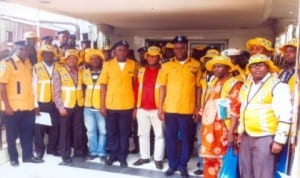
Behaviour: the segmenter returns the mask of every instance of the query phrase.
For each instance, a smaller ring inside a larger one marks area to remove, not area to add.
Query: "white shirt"
[[[292,107],[290,90],[288,85],[284,83],[280,82],[274,87],[272,95],[273,96],[272,101],[272,108],[276,116],[279,120],[279,121],[288,122],[292,122]],[[271,75],[269,72],[262,80],[256,83],[255,83],[252,78],[252,84],[250,90],[248,99],[251,99],[254,95],[259,89],[266,81]]]
[[[118,62],[120,69],[123,71],[125,67],[126,62]]]
[[[36,72],[33,67],[33,72],[32,81],[34,96],[34,106],[37,107],[38,107],[37,91],[38,81]],[[42,63],[48,73],[51,78],[52,78],[53,71],[54,67],[54,63],[50,66],[48,66],[43,60]]]

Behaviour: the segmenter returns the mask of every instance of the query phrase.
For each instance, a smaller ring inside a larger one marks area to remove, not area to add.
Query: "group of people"
[[[195,174],[203,174],[205,178],[216,178],[222,166],[222,159],[229,147],[233,146],[239,150],[239,172],[241,178],[257,178],[274,177],[275,172],[276,158],[287,143],[287,138],[295,133],[294,127],[297,117],[293,117],[292,104],[294,97],[296,72],[295,64],[298,41],[293,39],[280,48],[284,62],[284,67],[276,66],[271,60],[274,50],[270,41],[260,36],[247,41],[247,49],[250,54],[249,58],[244,52],[236,48],[227,49],[221,52],[216,49],[197,48],[189,55],[188,39],[184,36],[177,36],[163,47],[153,46],[138,49],[140,61],[132,60],[128,42],[121,40],[110,49],[99,50],[91,48],[90,41],[82,41],[82,50],[77,50],[69,41],[69,33],[61,30],[58,34],[58,44],[52,44],[53,37],[47,36],[41,39],[41,46],[37,51],[35,48],[38,37],[33,33],[27,33],[24,40],[15,42],[16,48],[14,54],[1,62],[0,69],[0,86],[3,115],[5,123],[10,162],[12,166],[19,166],[16,138],[20,138],[23,162],[42,163],[45,152],[62,157],[62,165],[70,165],[74,159],[86,160],[99,157],[101,162],[109,166],[118,161],[123,169],[128,166],[127,160],[132,124],[136,120],[138,139],[135,146],[139,148],[140,158],[132,164],[136,166],[149,163],[151,159],[151,140],[154,139],[153,158],[156,169],[163,169],[164,157],[168,159],[168,168],[164,174],[171,177],[177,170],[183,178],[189,177],[187,165],[194,149],[195,138],[197,138],[197,150],[199,157],[198,169]],[[50,124],[36,122],[39,117],[50,120]],[[44,143],[45,133],[49,135],[48,142]],[[36,155],[33,154],[33,145]]]

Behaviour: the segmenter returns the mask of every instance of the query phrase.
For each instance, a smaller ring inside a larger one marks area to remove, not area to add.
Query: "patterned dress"
[[[220,119],[218,115],[218,110],[217,103],[218,99],[225,98],[229,99],[230,102],[229,109],[227,109],[228,115],[239,115],[239,111],[240,105],[238,98],[239,91],[241,87],[242,82],[234,78],[227,78],[220,80],[216,79],[216,80],[212,82],[208,89],[208,93],[204,102],[204,107],[202,115],[202,124],[200,133],[202,144],[200,150],[200,154],[204,159],[204,178],[216,178],[220,169],[223,155],[227,152],[227,133],[230,126],[230,118],[226,118],[225,120]]]

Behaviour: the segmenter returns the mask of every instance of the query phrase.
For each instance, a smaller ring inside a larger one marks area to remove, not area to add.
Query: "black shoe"
[[[176,170],[175,170],[171,168],[169,168],[165,173],[166,176],[170,176],[174,175],[174,174]]]
[[[95,155],[88,155],[87,158],[87,160],[93,160],[99,156]]]
[[[101,162],[105,163],[107,159],[106,160],[106,156],[100,156],[100,162]]]
[[[64,160],[60,163],[58,164],[61,165],[71,165],[72,163],[72,159],[70,158],[65,158],[67,159],[62,159]]]
[[[189,176],[189,175],[187,170],[183,170],[181,171],[180,172],[181,178],[188,178]]]
[[[196,174],[194,175],[203,175],[203,171],[204,170],[198,169],[192,173]]]
[[[128,166],[127,162],[126,161],[122,161],[121,163],[120,161],[120,167],[123,168],[127,168]]]
[[[29,159],[24,159],[23,162],[26,163],[43,163],[44,161],[44,160],[34,157],[33,157]]]
[[[116,161],[118,160],[116,159],[110,158],[106,160],[105,163],[106,165],[110,166]]]
[[[44,156],[38,155],[37,154],[36,159],[41,161],[44,162],[43,157]]]
[[[154,161],[155,165],[157,169],[162,170],[163,168],[163,161]]]
[[[135,154],[139,153],[139,150],[138,149],[134,149],[130,151],[129,150],[130,154]]]
[[[10,161],[11,166],[16,167],[20,166],[19,165],[19,162],[17,161]]]
[[[137,161],[133,163],[133,165],[138,166],[145,164],[150,162],[150,159],[138,159]]]

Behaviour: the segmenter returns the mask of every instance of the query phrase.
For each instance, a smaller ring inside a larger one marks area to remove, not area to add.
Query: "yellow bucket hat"
[[[229,57],[225,56],[216,55],[214,56],[213,56],[212,60],[208,61],[206,64],[206,66],[205,66],[208,71],[212,71],[213,70],[213,66],[216,64],[222,64],[230,67],[230,71],[231,70],[235,67],[234,66],[231,61]]]
[[[158,47],[154,46],[150,46],[147,50],[147,51],[144,56],[145,56],[146,59],[148,55],[153,56],[157,56],[158,55],[162,60],[162,56],[161,49]]]
[[[70,56],[72,55],[78,58],[76,59],[79,59],[79,51],[74,49],[70,49],[66,50],[64,58],[65,60]]]
[[[294,38],[290,40],[286,43],[286,44],[279,48],[282,53],[284,53],[284,48],[288,46],[292,46],[293,47],[298,48],[299,42],[299,40],[295,38]]]
[[[249,70],[250,65],[253,64],[258,63],[262,63],[262,62],[266,64],[266,66],[267,64],[271,73],[278,71],[277,70],[277,68],[271,60],[270,58],[265,55],[261,54],[256,54],[254,55],[253,55],[250,57],[246,68]]]
[[[94,55],[95,55],[99,56],[102,61],[104,58],[105,58],[103,52],[97,49],[87,49],[85,52],[85,62],[89,63],[90,62],[90,58]]]
[[[42,55],[43,52],[50,52],[54,54],[56,54],[56,48],[51,45],[46,45],[48,44],[41,46],[40,50]]]
[[[201,57],[200,60],[203,64],[205,58],[214,58],[212,57],[220,55],[220,52],[218,50],[214,49],[209,49],[209,51],[208,49],[205,55],[206,56]]]
[[[251,46],[255,45],[264,47],[267,51],[275,52],[274,51],[274,49],[272,47],[272,42],[269,40],[265,38],[259,37],[255,37],[257,38],[253,38],[249,40],[248,39],[246,46],[248,51],[250,51],[251,47]]]

